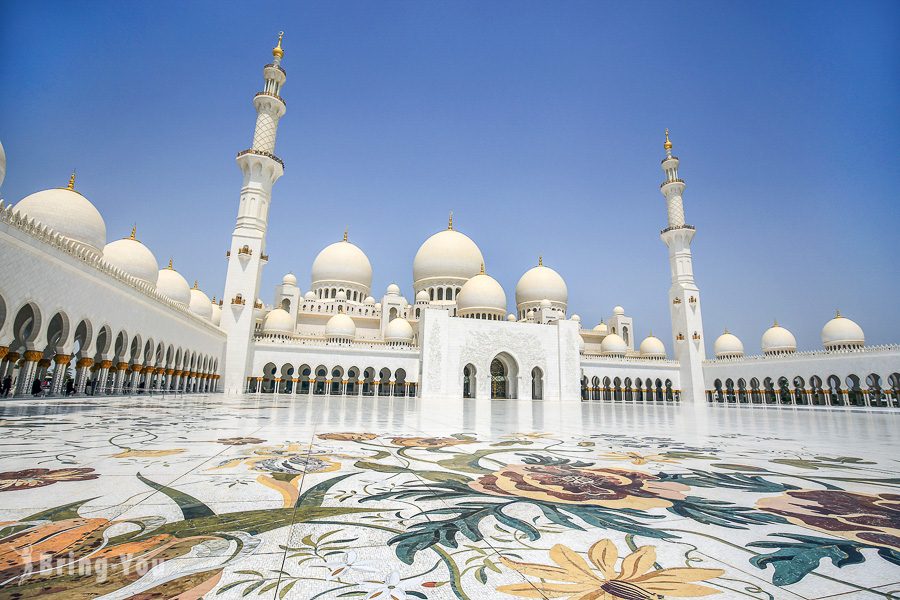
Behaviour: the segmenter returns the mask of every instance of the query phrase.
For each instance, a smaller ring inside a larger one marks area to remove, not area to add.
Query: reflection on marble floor
[[[900,477],[898,473],[898,417],[891,413],[781,409],[468,400],[442,403],[415,399],[244,397],[215,395],[180,398],[104,398],[35,403],[21,401],[0,403],[0,598],[296,598],[429,599],[540,598],[649,600],[664,597],[769,598],[900,598]]]

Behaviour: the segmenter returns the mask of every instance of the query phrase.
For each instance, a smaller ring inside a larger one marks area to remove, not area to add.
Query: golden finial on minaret
[[[73,168],[73,170],[70,176],[66,189],[72,191],[74,191],[75,182],[76,176],[76,172]]]
[[[131,240],[136,240],[136,225],[133,225],[129,238]]]
[[[543,266],[542,257],[543,256],[539,256],[539,259],[538,266]]]
[[[448,224],[448,230],[453,230],[453,213],[452,209],[449,213]]]
[[[670,141],[668,128],[666,128],[665,131],[665,138],[664,149],[669,150],[671,150],[673,146],[672,142]]]
[[[344,242],[348,242],[348,228],[345,228],[345,230],[343,236],[343,240]]]
[[[171,258],[170,257],[167,268],[170,270],[174,270],[173,265],[173,259]]]
[[[278,41],[276,47],[272,51],[273,57],[280,59],[283,58],[284,52],[281,46],[284,33],[285,32],[281,31],[278,36]]]

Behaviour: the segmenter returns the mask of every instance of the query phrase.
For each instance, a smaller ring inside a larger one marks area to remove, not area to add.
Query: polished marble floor
[[[900,598],[900,416],[891,412],[765,407],[707,407],[515,401],[325,398],[209,395],[178,398],[104,398],[0,402],[0,598],[297,598],[421,599],[564,598],[575,600],[647,600],[665,597],[804,599]]]

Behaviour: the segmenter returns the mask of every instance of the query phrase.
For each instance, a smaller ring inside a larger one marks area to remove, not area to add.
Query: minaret
[[[243,391],[245,379],[251,357],[251,340],[255,327],[254,307],[259,293],[262,269],[268,258],[265,252],[265,238],[273,184],[283,174],[284,164],[274,153],[278,123],[286,111],[286,104],[279,94],[287,76],[280,64],[283,57],[281,32],[277,44],[272,51],[273,61],[264,67],[264,89],[255,95],[253,101],[257,116],[251,147],[239,153],[236,160],[243,176],[238,213],[229,252],[221,326],[228,333],[224,367],[224,392],[237,393]]]
[[[705,356],[704,338],[699,290],[694,280],[690,245],[695,233],[694,226],[686,224],[682,199],[685,183],[678,175],[679,159],[673,155],[669,133],[667,128],[664,146],[666,155],[661,164],[666,179],[659,188],[666,199],[669,225],[661,231],[661,239],[668,246],[671,275],[669,298],[675,355],[680,364],[680,380],[681,396],[684,402],[705,403],[705,388],[702,367]]]

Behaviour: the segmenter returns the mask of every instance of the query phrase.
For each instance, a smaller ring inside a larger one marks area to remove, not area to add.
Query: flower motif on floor
[[[295,443],[290,443],[273,446],[266,446],[253,449],[248,455],[224,461],[213,470],[232,468],[243,464],[254,470],[268,473],[303,474],[332,472],[340,469],[341,463],[333,459],[332,455],[311,450],[308,446]]]
[[[477,440],[469,439],[460,439],[452,437],[395,437],[390,441],[397,446],[419,448],[427,448],[431,449],[457,445],[474,443]]]
[[[882,493],[877,495],[837,490],[790,490],[779,496],[762,498],[756,504],[761,510],[782,516],[795,524],[847,539],[900,551],[900,494]]]
[[[406,592],[398,587],[401,580],[399,573],[396,571],[391,571],[381,582],[363,582],[362,585],[369,590],[364,600],[407,600],[408,596]]]
[[[672,482],[660,482],[656,476],[636,471],[609,468],[588,469],[565,465],[509,465],[499,471],[483,476],[468,484],[471,488],[483,493],[499,496],[516,496],[545,502],[594,505],[609,508],[625,508],[641,510],[671,507],[672,501],[685,499],[683,492],[689,490],[688,486]]]
[[[637,452],[629,451],[623,451],[619,452],[608,452],[601,455],[600,457],[605,459],[627,461],[636,466],[644,465],[649,462],[662,463],[679,463],[677,459],[671,458],[664,455],[656,454],[641,454]]]
[[[265,443],[265,440],[254,437],[233,437],[231,438],[221,438],[216,440],[217,443],[235,446],[257,444]]]
[[[364,573],[369,574],[377,572],[372,561],[360,560],[357,553],[351,550],[325,562],[325,568],[329,569],[326,576],[326,580],[333,581],[352,573]]]
[[[504,565],[538,581],[499,586],[496,591],[515,596],[529,598],[565,598],[569,600],[653,600],[666,597],[700,597],[719,593],[719,590],[694,583],[724,575],[724,570],[683,567],[653,570],[657,552],[653,546],[641,546],[622,560],[621,566],[617,571],[618,551],[612,540],[602,539],[592,545],[588,551],[589,564],[577,552],[560,543],[550,548],[549,557],[557,566],[521,562],[500,558]]]
[[[178,448],[172,449],[143,450],[127,448],[122,451],[111,456],[115,458],[154,458],[179,454],[184,452],[184,449]]]
[[[318,438],[323,440],[340,441],[369,441],[377,438],[378,434],[371,433],[339,432],[331,432],[333,433],[316,434]]]
[[[53,470],[37,468],[0,473],[0,492],[11,491],[41,487],[65,481],[81,481],[95,479],[99,476],[92,468],[69,468]]]

